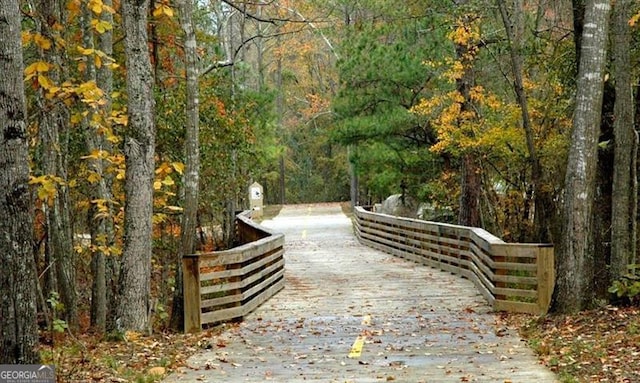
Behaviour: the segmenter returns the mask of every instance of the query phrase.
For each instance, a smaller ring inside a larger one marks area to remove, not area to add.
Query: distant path
[[[213,342],[213,348],[188,359],[189,367],[168,377],[165,382],[353,382],[479,382],[502,383],[530,382],[541,383],[557,381],[552,373],[538,364],[533,354],[516,335],[495,331],[494,316],[471,282],[450,274],[402,260],[360,245],[354,237],[350,220],[342,213],[338,204],[285,206],[277,217],[262,224],[286,235],[286,288],[251,314],[239,327],[229,329]]]

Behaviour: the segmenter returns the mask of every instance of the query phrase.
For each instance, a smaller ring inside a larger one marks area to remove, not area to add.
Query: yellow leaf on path
[[[163,367],[154,367],[148,370],[148,372],[149,375],[157,375],[161,376],[165,374],[166,373],[166,369]]]

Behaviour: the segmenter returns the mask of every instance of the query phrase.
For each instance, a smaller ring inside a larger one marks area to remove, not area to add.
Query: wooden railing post
[[[183,275],[183,285],[184,307],[184,328],[186,333],[192,333],[201,331],[201,304],[199,255],[186,255],[182,257]]]
[[[552,245],[542,245],[538,248],[537,257],[537,274],[538,284],[537,288],[538,294],[538,306],[540,314],[545,314],[548,312],[555,284],[555,272],[554,249]]]

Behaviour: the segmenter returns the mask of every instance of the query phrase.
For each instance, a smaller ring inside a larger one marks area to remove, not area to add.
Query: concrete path
[[[350,220],[342,214],[338,204],[286,206],[276,218],[262,224],[277,231],[284,232],[286,237],[286,287],[237,326],[232,326],[212,343],[212,349],[194,356],[187,361],[189,366],[168,377],[165,382],[381,382],[538,382],[556,382],[555,376],[537,363],[536,358],[518,336],[496,328],[494,315],[470,282],[453,275],[413,263],[361,246],[354,237]]]

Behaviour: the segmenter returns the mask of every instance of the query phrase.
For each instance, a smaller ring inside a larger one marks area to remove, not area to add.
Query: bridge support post
[[[184,329],[186,333],[192,333],[201,331],[201,305],[200,282],[199,255],[186,255],[182,257],[183,273],[183,284],[184,306]]]
[[[538,284],[537,289],[538,293],[538,297],[537,301],[540,314],[546,314],[550,306],[552,296],[555,282],[554,248],[550,245],[545,246],[543,245],[538,248],[537,259],[537,274]]]

